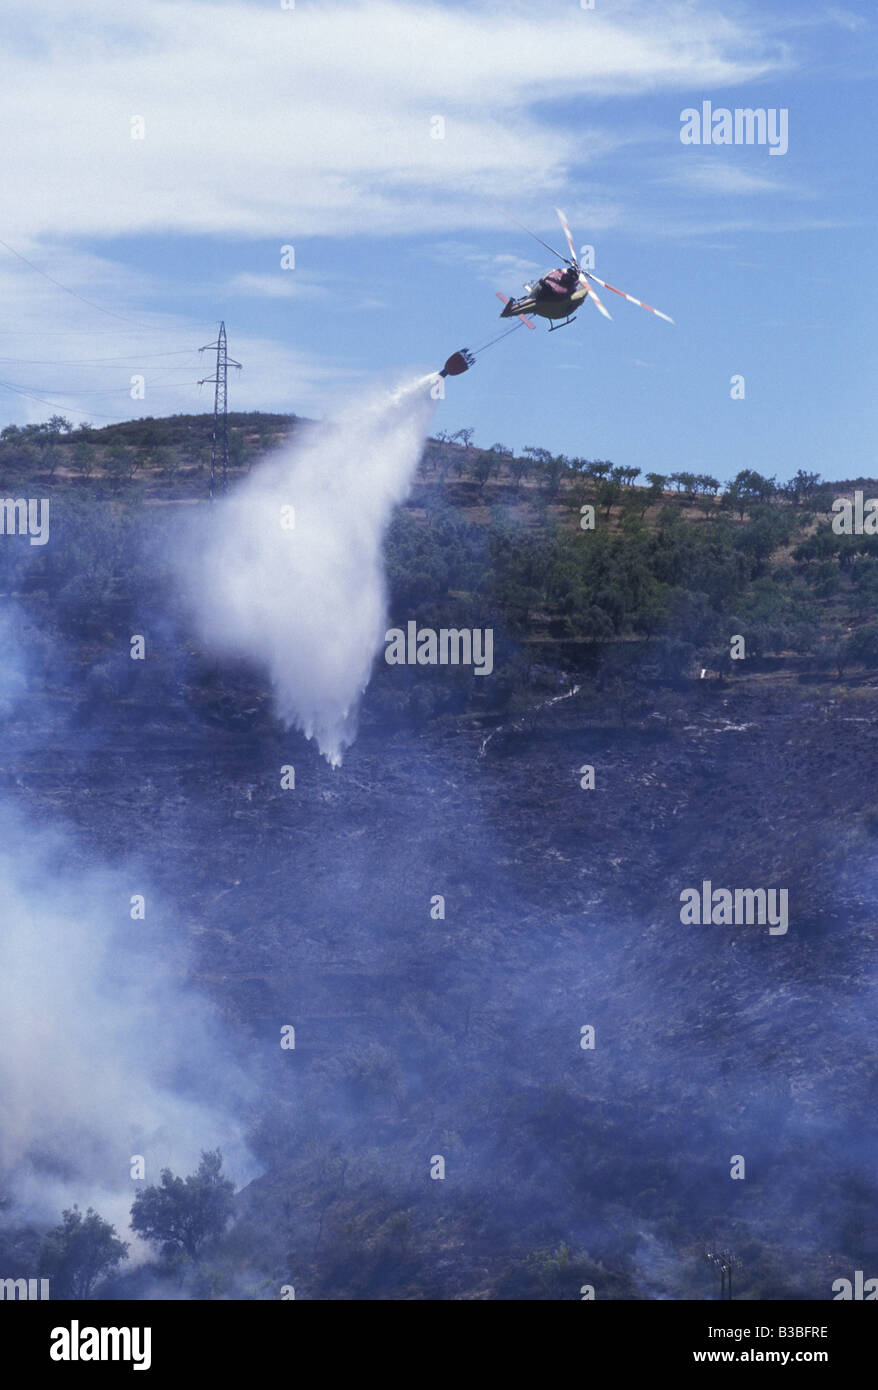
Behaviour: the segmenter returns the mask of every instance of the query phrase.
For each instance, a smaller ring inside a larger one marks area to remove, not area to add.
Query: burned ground
[[[501,723],[480,756],[488,725],[474,715],[399,729],[382,714],[382,669],[364,709],[360,738],[336,771],[298,736],[278,728],[256,674],[202,667],[193,653],[187,672],[141,701],[134,682],[122,695],[88,686],[89,660],[6,730],[2,775],[27,815],[67,820],[82,851],[137,864],[193,943],[195,984],[210,996],[236,1048],[258,1073],[249,1120],[262,1173],[238,1197],[239,1222],[209,1257],[215,1295],[270,1297],[290,1281],[300,1297],[576,1298],[586,1282],[602,1297],[710,1297],[713,1287],[704,1247],[729,1247],[741,1257],[739,1296],[827,1298],[832,1279],[878,1259],[871,1151],[877,1066],[867,1024],[874,999],[873,804],[865,771],[875,742],[872,686],[839,691],[769,678],[601,689],[599,680],[554,707]],[[774,939],[764,927],[682,926],[679,892],[707,878],[716,885],[788,887],[791,927]],[[117,1296],[137,1296],[144,1273],[117,1280]],[[747,1181],[729,1180],[731,1154],[746,1156]],[[581,1025],[596,1027],[595,1051],[579,1049]],[[280,1050],[280,1028],[295,1025],[296,1051]],[[445,1156],[446,1180],[429,1180],[432,1155]],[[295,765],[296,789],[280,790],[280,768]],[[596,789],[580,788],[582,765],[595,766]],[[445,896],[445,920],[430,918],[432,895]]]
[[[876,1269],[874,966],[875,809],[871,773],[877,691],[868,643],[859,643],[860,670],[835,672],[797,637],[844,630],[875,557],[831,556],[810,589],[786,549],[765,569],[765,545],[785,545],[786,518],[758,543],[748,581],[740,529],[686,552],[681,527],[720,527],[718,520],[651,519],[649,532],[628,531],[621,560],[602,536],[595,586],[625,574],[659,527],[680,564],[662,622],[650,616],[645,589],[630,593],[647,628],[596,640],[565,621],[583,599],[569,550],[547,586],[540,551],[510,542],[508,506],[491,535],[483,534],[511,487],[480,515],[484,488],[450,482],[438,506],[435,458],[388,545],[396,617],[466,614],[497,623],[498,681],[481,683],[438,668],[412,674],[377,661],[355,741],[338,770],[277,719],[261,673],[199,652],[175,602],[163,557],[174,528],[155,478],[145,499],[82,501],[59,515],[58,546],[4,553],[4,596],[28,670],[7,681],[0,790],[22,818],[65,826],[71,861],[114,863],[189,951],[185,982],[211,1001],[229,1048],[250,1076],[245,1123],[257,1173],[236,1196],[236,1224],[191,1267],[159,1261],[113,1276],[108,1296],[274,1298],[290,1283],[299,1298],[577,1299],[585,1283],[601,1298],[713,1298],[718,1289],[705,1249],[728,1249],[736,1256],[736,1297],[826,1299],[834,1279]],[[791,927],[782,937],[761,926],[683,926],[679,894],[708,878],[715,886],[787,888]],[[734,562],[748,634],[761,620],[764,654],[704,680],[693,678],[693,655],[736,619],[721,595]],[[17,1267],[37,1259],[40,1231],[9,1212],[1,1250]],[[149,659],[132,663],[127,643],[145,631]],[[531,535],[552,524],[536,509],[523,528]],[[734,1154],[746,1159],[746,1181],[729,1178]],[[583,1025],[596,1029],[594,1051],[579,1047]],[[430,1180],[433,1156],[445,1158],[445,1180]],[[281,1049],[281,1028],[292,1024],[297,1047]],[[579,785],[584,765],[595,768],[595,790]],[[781,614],[776,631],[764,618],[770,598]],[[601,612],[626,615],[607,590]],[[296,789],[282,788],[282,768],[292,766]],[[507,590],[482,582],[503,570]],[[170,493],[192,488],[179,472]]]

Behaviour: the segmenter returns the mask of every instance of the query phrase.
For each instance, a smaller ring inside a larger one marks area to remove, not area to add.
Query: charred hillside
[[[125,865],[185,950],[174,965],[188,996],[210,1001],[224,1045],[249,1078],[235,1104],[254,1160],[234,1199],[234,1221],[195,1255],[119,1265],[100,1288],[107,1297],[277,1298],[284,1284],[313,1299],[579,1299],[586,1284],[601,1298],[715,1298],[717,1277],[705,1250],[734,1253],[737,1297],[828,1299],[835,1278],[878,1273],[874,1155],[878,1060],[873,1043],[876,810],[871,776],[878,648],[871,604],[878,578],[873,538],[835,536],[828,507],[845,488],[805,474],[784,487],[751,473],[723,492],[685,474],[638,487],[607,464],[474,448],[470,440],[428,442],[413,492],[385,538],[391,623],[494,629],[495,670],[395,668],[377,660],[354,744],[337,770],[278,719],[262,672],[208,656],[194,639],[170,572],[181,513],[203,502],[208,436],[197,416],[57,434],[3,439],[4,495],[51,498],[52,542],[2,537],[0,579],[7,660],[0,783],[9,812],[29,825],[63,824],[72,866]],[[681,921],[681,893],[703,886],[787,891],[788,925]],[[7,1206],[0,1250],[25,1275],[38,1272],[47,1224],[15,1198]],[[307,423],[251,417],[232,421],[253,458]],[[64,1165],[47,1140],[37,1157],[44,1175]],[[129,639],[145,632],[149,658],[132,662]],[[730,1178],[732,1156],[746,1158],[746,1180]],[[74,461],[79,446],[93,450],[88,475]],[[154,969],[147,937],[138,969]],[[292,1024],[296,1048],[279,1045]]]

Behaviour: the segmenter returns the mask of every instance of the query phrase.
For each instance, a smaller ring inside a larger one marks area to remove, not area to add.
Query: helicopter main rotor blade
[[[612,317],[580,268],[576,256],[575,248],[569,223],[563,211],[557,206],[555,210],[558,216],[568,244],[573,264],[579,271],[579,282],[587,290],[587,297],[593,300],[596,309],[608,320],[612,320]]]
[[[569,224],[565,215],[558,207],[555,210],[558,216],[568,244],[572,264],[578,267],[578,261]]]
[[[509,214],[504,214],[513,222],[537,241],[554,256],[565,263],[567,259],[560,253],[540,238],[516,218]]]
[[[590,279],[595,281],[606,289],[611,291],[624,298],[630,302],[651,312],[668,322],[674,325],[674,320],[669,316],[640,300],[600,279],[590,271],[583,272]]]
[[[611,320],[612,316],[608,311],[592,286],[589,285],[584,273],[580,272],[580,282],[586,288],[588,293],[587,297],[592,300],[600,313],[606,318]]]

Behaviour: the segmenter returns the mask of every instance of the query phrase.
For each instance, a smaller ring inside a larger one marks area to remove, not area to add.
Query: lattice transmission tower
[[[733,1300],[732,1275],[734,1270],[739,1270],[742,1266],[741,1260],[726,1249],[719,1251],[707,1250],[705,1253],[707,1261],[720,1271],[721,1281],[720,1300]]]
[[[241,364],[228,356],[225,324],[222,320],[216,342],[203,346],[199,352],[216,349],[216,372],[214,377],[201,379],[198,384],[215,383],[215,394],[209,484],[209,494],[212,499],[217,489],[226,490],[229,456],[227,413],[227,372],[229,365],[241,370]]]

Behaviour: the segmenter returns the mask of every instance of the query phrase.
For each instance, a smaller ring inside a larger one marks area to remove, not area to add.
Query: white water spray
[[[386,629],[386,593],[381,545],[394,507],[407,495],[422,449],[434,403],[427,386],[437,378],[433,373],[392,392],[355,403],[335,421],[314,427],[303,439],[264,463],[236,489],[212,507],[179,569],[203,640],[216,654],[245,656],[269,671],[280,719],[317,741],[320,751],[334,767],[356,735],[356,709]]]

